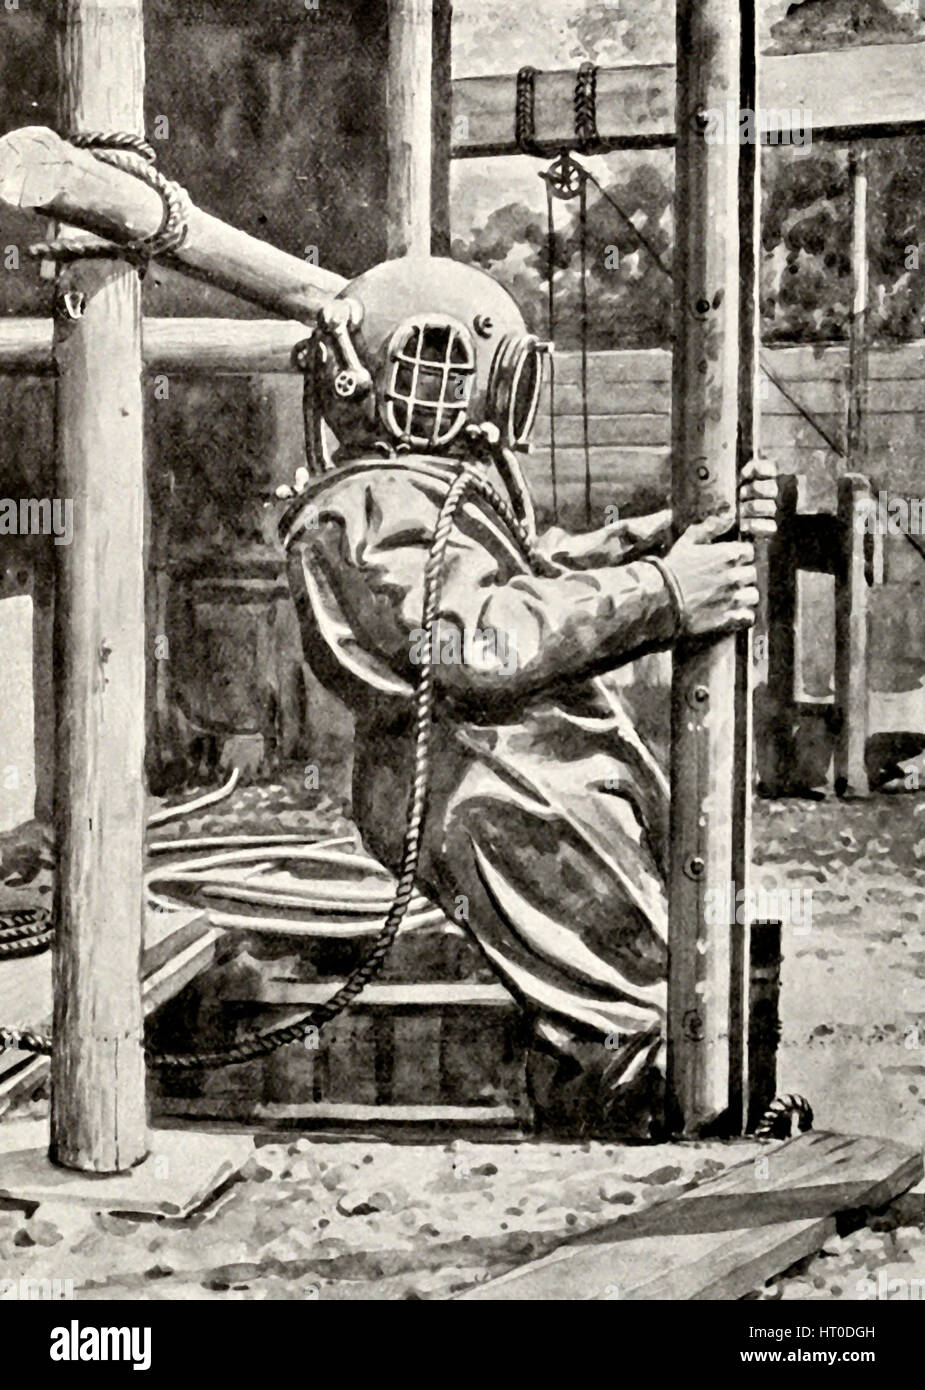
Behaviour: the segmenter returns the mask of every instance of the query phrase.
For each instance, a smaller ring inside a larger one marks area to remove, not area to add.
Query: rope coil
[[[129,132],[86,132],[69,137],[69,143],[92,154],[95,158],[139,179],[155,190],[161,198],[163,209],[161,225],[154,233],[121,243],[105,242],[83,246],[61,239],[31,245],[28,249],[29,256],[62,262],[90,258],[119,258],[136,260],[144,267],[151,260],[176,251],[184,244],[188,234],[189,196],[179,184],[168,179],[155,168],[155,150],[144,138]]]

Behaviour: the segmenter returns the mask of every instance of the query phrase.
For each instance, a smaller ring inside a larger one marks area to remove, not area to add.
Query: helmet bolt
[[[473,321],[473,326],[476,332],[479,336],[487,338],[491,336],[494,326],[492,318],[488,315],[484,314],[477,314]]]
[[[334,388],[337,395],[346,398],[350,397],[355,393],[357,386],[357,380],[356,375],[353,371],[347,370],[342,370],[336,374],[334,382]]]

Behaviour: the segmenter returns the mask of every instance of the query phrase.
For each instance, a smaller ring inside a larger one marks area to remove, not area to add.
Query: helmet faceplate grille
[[[384,416],[389,429],[397,437],[417,446],[436,447],[449,443],[465,423],[474,381],[475,356],[471,338],[462,324],[446,316],[428,314],[405,320],[393,334],[388,351],[388,375],[384,397]]]

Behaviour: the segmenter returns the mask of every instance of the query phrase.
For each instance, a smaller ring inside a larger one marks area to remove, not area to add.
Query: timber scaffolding
[[[291,352],[319,305],[345,282],[186,205],[186,236],[164,260],[277,315],[275,322],[141,320],[137,267],[117,247],[157,236],[164,222],[162,195],[148,183],[45,129],[30,128],[0,139],[0,198],[63,223],[72,249],[59,267],[53,324],[10,320],[0,328],[0,369],[7,373],[54,370],[58,392],[57,491],[79,501],[73,544],[57,549],[56,925],[51,1153],[79,1189],[81,1173],[124,1175],[149,1154],[142,1031],[144,658],[144,496],[141,383],[143,370],[296,371]],[[530,152],[675,146],[676,304],[673,380],[672,491],[679,525],[735,500],[738,467],[758,446],[757,396],[759,151],[755,145],[707,144],[698,115],[709,108],[759,109],[755,7],[721,0],[678,0],[678,66],[596,73],[596,110],[576,130],[573,76],[559,72],[534,79]],[[704,908],[712,895],[745,883],[751,845],[750,639],[738,636],[678,648],[672,688],[672,852],[669,887],[669,1118],[675,1135],[743,1134],[757,1077],[748,1046],[750,929],[713,924]],[[879,1141],[810,1135],[769,1153],[771,1196],[755,1215],[756,1185],[740,1179],[669,1215],[668,1227],[637,1232],[661,1261],[680,1232],[698,1232],[690,1258],[707,1262],[712,1279],[680,1296],[735,1296],[736,1280],[717,1289],[717,1261],[762,1277],[822,1244],[837,1210],[887,1201],[922,1177],[920,1155]],[[435,121],[431,88],[435,69],[448,81],[445,44],[436,63],[432,0],[390,0],[388,245],[391,256],[431,247],[433,163],[449,155],[449,101]],[[813,134],[825,139],[876,138],[925,129],[925,48],[888,47],[769,60],[762,67],[769,104],[812,111]],[[61,125],[72,136],[90,132],[143,134],[142,0],[61,0]],[[458,80],[451,87],[455,157],[516,152],[516,78]],[[26,1200],[25,1189],[66,1195],[66,1180],[35,1178],[13,1154],[19,1187],[0,1172],[0,1193]],[[622,1253],[644,1258],[635,1239]],[[123,1183],[117,1205],[132,1208]]]

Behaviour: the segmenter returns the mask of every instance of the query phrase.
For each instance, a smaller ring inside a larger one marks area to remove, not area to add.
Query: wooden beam
[[[925,131],[925,43],[866,45],[841,50],[765,57],[761,60],[762,110],[779,113],[783,132],[808,121],[813,141],[892,137]],[[597,73],[597,123],[604,149],[648,149],[672,146],[675,140],[675,67],[665,64],[602,69]],[[455,79],[453,85],[454,158],[516,153],[514,126],[516,77],[512,75]],[[576,147],[574,109],[575,71],[541,72],[536,79],[536,128],[539,151],[551,157],[565,146]]]
[[[706,903],[726,901],[730,881],[745,872],[744,853],[733,842],[744,833],[736,754],[742,757],[740,655],[734,635],[708,641],[682,640],[675,649],[671,701],[671,836],[669,890],[668,1067],[667,1119],[672,1133],[695,1134],[720,1123],[730,1127],[730,1099],[742,1107],[741,1040],[732,1034],[743,1022],[736,1016],[734,970],[744,975],[747,963],[732,950],[730,925],[707,916]],[[753,0],[731,10],[726,0],[678,0],[677,145],[675,187],[675,309],[672,396],[672,501],[677,531],[736,500],[742,307],[740,254],[753,255],[751,221],[740,229],[740,148],[738,143],[706,140],[699,114],[712,108],[741,110],[750,85],[748,53],[740,67],[740,14],[752,9]],[[753,198],[743,214],[754,216]],[[741,23],[747,34],[754,23]]]
[[[293,348],[307,336],[304,323],[281,320],[241,320],[190,318],[152,318],[143,320],[143,351],[145,370],[201,376],[246,373],[278,373],[301,374],[293,359]]]
[[[431,254],[431,196],[432,162],[433,0],[388,0],[389,48],[387,79],[387,143],[388,147],[387,244],[388,257]]]
[[[28,127],[11,132],[0,140],[0,198],[11,207],[41,212],[92,233],[119,241],[153,235],[162,224],[163,206],[159,194],[143,181],[95,158],[90,152],[76,148],[44,127]],[[320,303],[343,288],[345,280],[339,275],[304,261],[222,222],[189,204],[187,239],[177,252],[163,258],[164,263],[235,294],[277,315],[311,322]]]
[[[293,348],[306,337],[306,325],[294,321],[172,317],[143,319],[141,340],[146,371],[200,376],[251,373],[274,373],[301,374],[293,359]],[[10,318],[0,321],[0,375],[20,375],[41,376],[55,373],[52,319]]]
[[[798,1260],[817,1251],[834,1231],[837,1213],[880,1207],[912,1187],[923,1175],[922,1157],[918,1151],[886,1140],[821,1133],[811,1133],[764,1152],[762,1166],[752,1157],[682,1194],[583,1234],[544,1257],[458,1295],[463,1301],[607,1301],[739,1299]]]
[[[54,787],[56,833],[54,1000],[51,1112],[51,1158],[62,1166],[98,1173],[126,1172],[147,1154],[147,1133],[140,977],[143,913],[145,669],[144,551],[145,490],[141,374],[141,295],[138,271],[119,260],[76,261],[61,273],[56,287],[55,356],[57,364],[56,491],[76,504],[73,543],[56,548],[55,670],[56,674],[56,761]],[[143,0],[65,0],[60,9],[59,55],[62,126],[69,129],[143,131]]]

